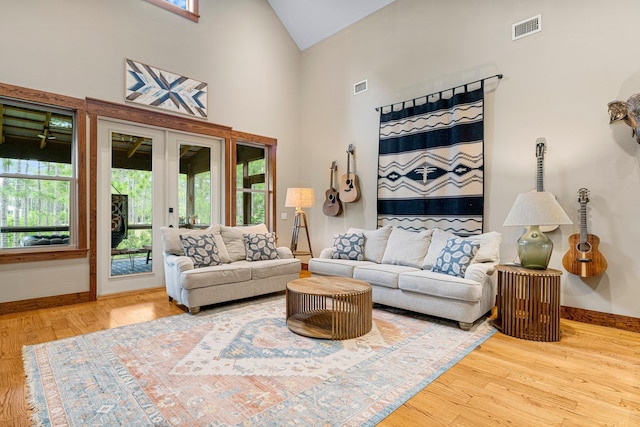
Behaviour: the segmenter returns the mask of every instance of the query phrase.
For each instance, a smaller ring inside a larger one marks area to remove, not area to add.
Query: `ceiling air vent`
[[[368,85],[367,80],[364,80],[360,82],[355,84],[354,87],[354,95],[364,92],[368,90]]]
[[[541,14],[533,17],[516,23],[512,25],[512,39],[514,41],[541,31]]]

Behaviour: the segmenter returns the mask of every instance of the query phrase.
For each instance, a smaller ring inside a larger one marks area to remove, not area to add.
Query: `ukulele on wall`
[[[339,216],[342,212],[342,205],[340,200],[338,191],[334,187],[334,175],[337,170],[337,166],[334,160],[331,165],[330,171],[330,184],[329,188],[325,192],[325,200],[323,206],[323,213],[328,216]]]
[[[537,164],[536,187],[535,191],[540,192],[544,191],[543,179],[544,175],[544,157],[546,150],[546,140],[544,137],[536,138],[536,152]],[[558,229],[559,225],[547,225],[543,226],[540,226],[540,230],[545,233]]]
[[[343,175],[340,185],[340,200],[345,203],[353,202],[358,200],[360,196],[358,186],[358,179],[356,174],[350,172],[350,163],[351,157],[354,153],[354,149],[353,144],[349,144],[347,151],[347,173]]]
[[[599,252],[598,247],[600,242],[599,238],[595,235],[587,233],[587,219],[586,206],[589,201],[589,190],[585,188],[581,188],[578,192],[578,201],[580,204],[580,234],[574,234],[569,237],[570,248],[564,256],[562,260],[563,267],[570,273],[583,277],[589,277],[603,274],[607,267],[607,262],[603,255]]]

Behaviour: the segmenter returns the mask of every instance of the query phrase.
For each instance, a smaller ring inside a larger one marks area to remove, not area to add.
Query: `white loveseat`
[[[199,312],[202,306],[266,294],[285,290],[288,282],[299,277],[301,266],[300,260],[294,258],[289,248],[275,246],[274,236],[270,234],[264,224],[244,227],[230,227],[216,224],[201,230],[178,229],[167,227],[161,227],[166,290],[170,299],[187,307],[190,313],[194,314]],[[259,239],[258,243],[247,242],[244,236],[252,236]],[[247,253],[247,244],[253,244],[249,249],[249,257]],[[185,253],[185,243],[189,252]],[[189,242],[193,242],[193,246],[189,246]]]
[[[371,283],[373,302],[457,321],[461,329],[469,330],[475,321],[491,310],[495,303],[496,281],[493,273],[495,265],[499,262],[501,235],[495,232],[465,237],[464,241],[474,243],[466,247],[476,248],[473,256],[466,260],[462,257],[456,261],[469,262],[466,268],[459,269],[460,265],[447,264],[453,249],[458,249],[455,245],[457,236],[439,229],[412,232],[388,226],[375,230],[349,229],[346,234],[336,239],[333,247],[324,249],[318,258],[312,258],[309,262],[309,271],[314,274],[344,276],[362,280]],[[340,242],[345,236],[355,241],[351,253],[345,254]],[[361,235],[363,244],[362,253],[358,255],[357,242],[353,235]],[[352,259],[334,259],[339,256]]]

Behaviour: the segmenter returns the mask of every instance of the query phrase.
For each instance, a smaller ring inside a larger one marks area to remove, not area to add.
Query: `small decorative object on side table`
[[[519,338],[537,341],[558,341],[560,337],[560,281],[561,271],[553,269],[537,270],[508,265],[499,265],[495,267],[498,274],[497,309],[497,317],[493,324],[505,334]]]

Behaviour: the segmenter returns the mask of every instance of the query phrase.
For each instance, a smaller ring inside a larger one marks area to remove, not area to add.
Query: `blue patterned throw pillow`
[[[334,242],[332,256],[333,259],[341,259],[361,261],[364,259],[363,253],[365,237],[363,233],[347,233],[341,234],[334,235]]]
[[[185,255],[192,259],[194,264],[194,268],[198,268],[203,267],[222,264],[214,238],[213,234],[204,234],[202,235],[180,235],[180,241],[185,253]]]
[[[275,237],[273,233],[267,233],[265,234],[244,234],[243,236],[245,241],[246,257],[246,261],[272,260],[278,258],[275,242]]]
[[[453,237],[448,239],[445,246],[440,253],[432,269],[433,272],[437,272],[459,277],[464,277],[467,268],[480,247],[479,242],[475,242],[458,237]]]

